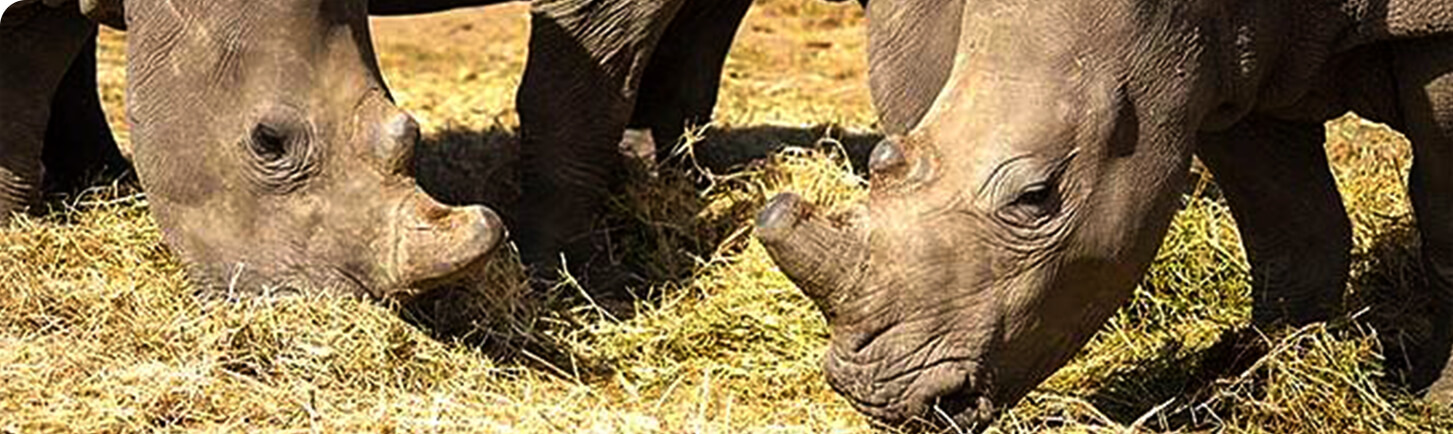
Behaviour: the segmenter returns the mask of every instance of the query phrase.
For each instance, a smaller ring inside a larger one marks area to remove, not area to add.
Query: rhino
[[[1241,231],[1253,276],[1253,323],[1260,326],[1293,325],[1328,319],[1338,311],[1349,268],[1350,226],[1323,151],[1324,121],[1351,111],[1407,133],[1415,154],[1409,187],[1436,309],[1433,349],[1414,366],[1414,383],[1436,402],[1453,401],[1453,367],[1445,369],[1453,324],[1453,3],[1441,0],[1333,0],[1317,2],[1112,0],[1093,2],[1006,0],[869,2],[870,90],[888,136],[870,152],[870,194],[865,203],[837,211],[825,210],[788,191],[773,198],[757,216],[757,236],[781,270],[820,308],[832,332],[822,367],[828,384],[861,412],[890,424],[915,419],[967,428],[984,427],[1072,357],[1131,293],[1165,235],[1195,155],[1215,174]]]
[[[206,296],[298,293],[393,297],[459,278],[477,267],[506,238],[502,220],[486,206],[444,206],[417,187],[411,170],[420,128],[415,120],[395,106],[377,68],[368,24],[367,1],[281,0],[246,2],[119,0],[21,1],[5,10],[0,27],[0,110],[7,114],[0,127],[0,220],[34,202],[45,173],[43,154],[70,154],[78,150],[59,148],[77,141],[48,140],[47,129],[73,129],[92,136],[110,135],[104,121],[70,124],[50,107],[63,106],[87,119],[99,119],[99,105],[57,100],[88,93],[72,88],[89,82],[65,79],[70,68],[90,68],[88,80],[94,86],[93,45],[97,22],[128,30],[127,116],[132,128],[135,170],[165,241],[185,263],[198,292]]]

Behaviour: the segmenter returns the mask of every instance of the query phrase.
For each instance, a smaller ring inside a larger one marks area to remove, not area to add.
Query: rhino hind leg
[[[1430,319],[1434,330],[1413,364],[1412,385],[1416,391],[1426,388],[1429,399],[1443,403],[1453,403],[1453,366],[1447,363],[1453,342],[1453,36],[1436,39],[1411,41],[1398,48],[1395,64],[1404,125],[1402,129],[1412,143],[1414,157],[1409,179],[1409,192],[1422,242],[1421,250],[1433,307]]]
[[[1227,199],[1242,236],[1251,267],[1253,290],[1253,323],[1264,328],[1280,324],[1297,325],[1329,319],[1340,307],[1350,265],[1351,227],[1323,149],[1324,127],[1319,123],[1285,121],[1252,115],[1227,131],[1202,135],[1198,154],[1211,170]]]
[[[0,223],[7,222],[13,213],[25,211],[38,200],[46,173],[42,158],[51,111],[51,100],[68,67],[87,42],[94,39],[96,26],[72,8],[50,8],[36,3],[17,7],[5,14],[0,26],[0,112],[5,115],[0,117]]]
[[[647,129],[651,132],[656,161],[665,161],[671,154],[688,126],[704,124],[709,121],[717,100],[724,63],[740,24],[751,4],[752,0],[688,0],[667,28],[653,54],[640,84],[629,127]]]
[[[46,170],[45,189],[51,191],[74,192],[99,177],[109,180],[131,173],[130,164],[122,155],[113,136],[102,107],[96,81],[96,43],[93,37],[88,39],[71,64],[53,96],[42,158]]]

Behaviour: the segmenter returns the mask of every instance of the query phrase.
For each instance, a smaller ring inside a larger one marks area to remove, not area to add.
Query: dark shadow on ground
[[[499,126],[494,126],[484,130],[471,130],[451,129],[428,135],[416,148],[415,173],[420,186],[434,198],[451,205],[483,204],[499,212],[510,211],[519,195],[517,169],[519,158],[517,131]]]
[[[1426,386],[1425,381],[1414,378],[1410,369],[1428,348],[1433,332],[1435,297],[1428,283],[1422,266],[1418,232],[1411,216],[1399,216],[1384,224],[1368,250],[1354,258],[1354,264],[1366,263],[1365,269],[1354,270],[1347,301],[1349,314],[1368,309],[1360,318],[1377,332],[1385,359],[1384,366],[1387,372],[1387,386],[1413,392]],[[1433,363],[1443,364],[1448,353],[1446,341],[1440,350],[1433,350],[1434,358]]]
[[[1185,352],[1181,341],[1173,339],[1164,341],[1155,350],[1156,356],[1128,367],[1125,371],[1119,372],[1087,396],[1086,400],[1115,422],[1128,426],[1160,405],[1170,402],[1170,406],[1144,424],[1144,428],[1161,431],[1211,429],[1215,420],[1188,406],[1213,398],[1218,381],[1233,379],[1252,367],[1257,360],[1268,353],[1263,337],[1256,331],[1248,327],[1224,330],[1216,343],[1199,351]],[[1193,417],[1193,412],[1198,412],[1199,418]]]
[[[428,135],[417,148],[416,173],[420,186],[440,201],[454,205],[485,204],[502,213],[512,214],[520,193],[518,182],[519,143],[516,131],[497,125],[485,130],[451,129]],[[884,137],[880,134],[849,131],[832,125],[818,125],[806,127],[763,125],[746,127],[706,129],[701,141],[692,145],[697,163],[717,173],[727,172],[765,158],[788,146],[840,146],[847,153],[855,170],[865,173],[867,157],[872,148]],[[685,169],[684,165],[677,164],[677,168]]]
[[[883,135],[878,133],[853,131],[830,125],[818,125],[807,127],[765,125],[737,128],[718,128],[707,130],[703,141],[694,145],[697,158],[702,165],[718,172],[729,170],[769,156],[787,146],[840,146],[847,154],[855,171],[865,175],[867,158],[873,146],[883,139]]]
[[[44,166],[47,170],[42,185],[41,201],[30,210],[36,214],[56,214],[69,218],[70,214],[57,212],[80,203],[97,199],[93,194],[97,191],[136,194],[141,191],[140,182],[130,162],[120,155],[108,131],[92,132],[99,137],[96,142],[82,142],[73,136],[61,146],[48,146],[43,155]],[[74,145],[79,142],[81,155],[73,155],[66,151],[55,151],[65,145]]]

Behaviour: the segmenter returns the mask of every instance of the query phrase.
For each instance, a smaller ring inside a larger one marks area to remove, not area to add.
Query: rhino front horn
[[[757,216],[756,229],[758,237],[779,268],[813,300],[830,321],[836,316],[836,307],[852,297],[857,285],[864,274],[867,263],[867,249],[860,239],[833,227],[817,214],[815,206],[793,193],[782,193],[773,198]]]
[[[461,276],[473,267],[486,261],[507,236],[503,223],[493,211],[481,206],[453,207],[440,204],[421,191],[416,190],[400,207],[396,214],[397,231],[394,235],[393,263],[396,279],[407,291],[434,282],[447,281]]]

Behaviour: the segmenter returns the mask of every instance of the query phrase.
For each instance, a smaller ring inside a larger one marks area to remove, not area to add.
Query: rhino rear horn
[[[835,229],[817,214],[815,206],[793,193],[783,193],[774,197],[758,215],[756,222],[758,237],[779,268],[818,306],[829,321],[835,318],[837,307],[854,297],[858,285],[866,270],[868,256],[866,247],[860,239],[847,232]]]

